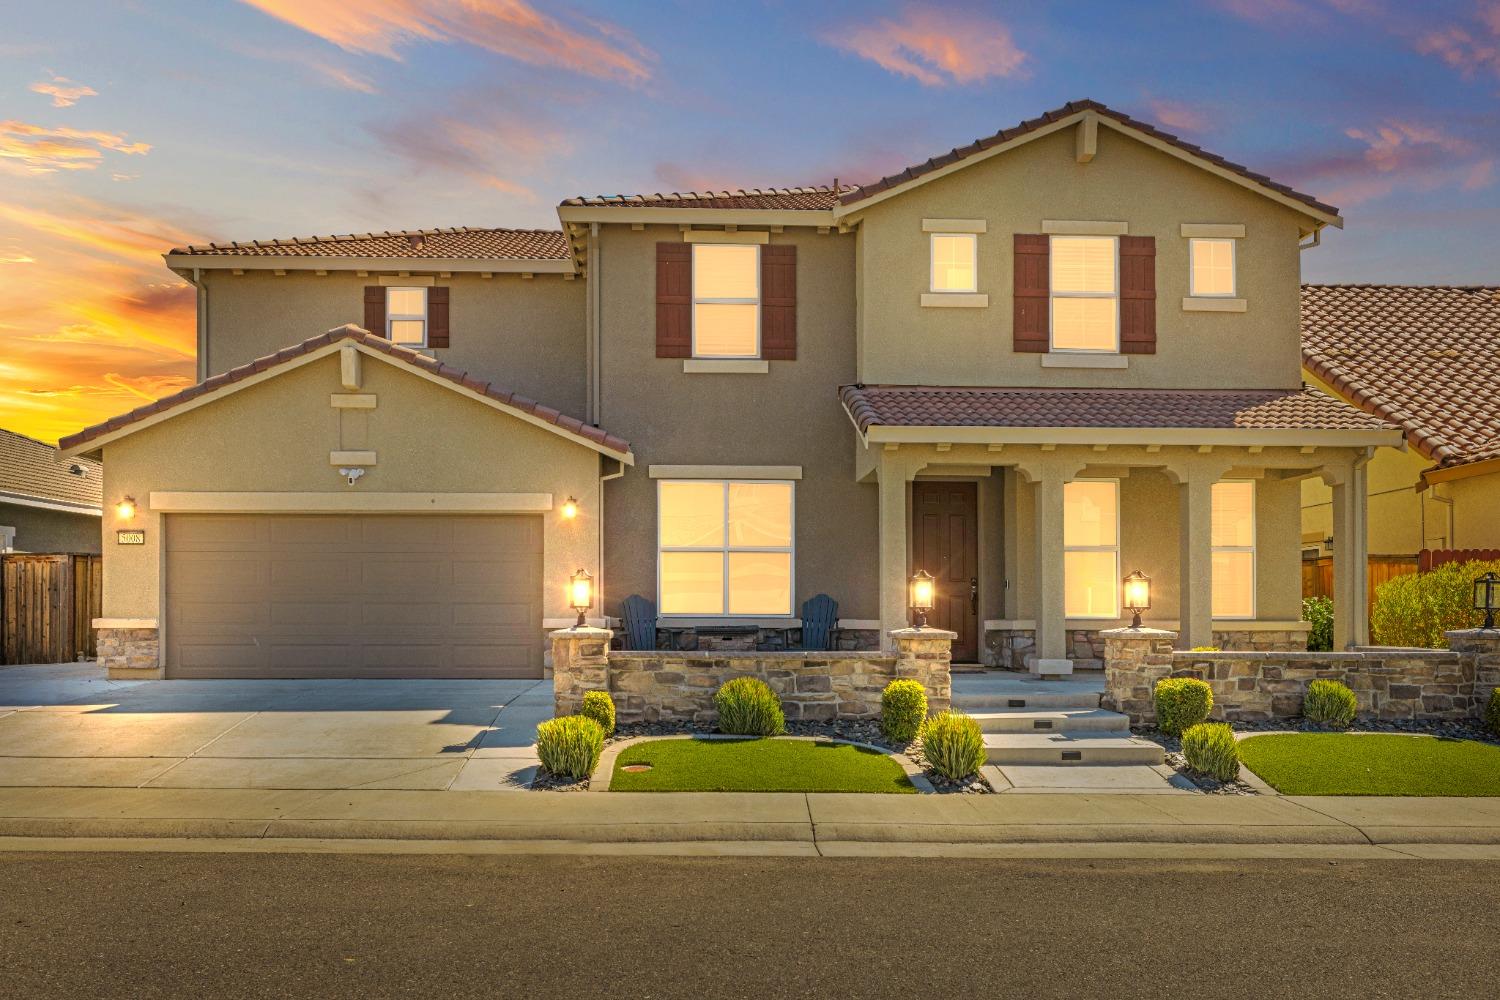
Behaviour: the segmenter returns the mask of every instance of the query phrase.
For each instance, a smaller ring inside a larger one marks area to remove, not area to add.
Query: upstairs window
[[[1051,347],[1054,351],[1119,352],[1119,308],[1117,242],[1114,237],[1089,237],[1053,236],[1050,241]]]
[[[947,234],[933,233],[930,242],[931,249],[930,292],[973,293],[977,291],[977,236],[973,234]]]
[[[786,616],[792,614],[793,536],[793,484],[789,482],[691,480],[665,481],[659,482],[659,603],[662,615],[721,616]]]
[[[699,358],[755,358],[760,356],[760,247],[753,245],[694,244],[692,250],[693,314],[693,356]]]
[[[1211,489],[1211,597],[1212,617],[1222,619],[1250,619],[1255,617],[1256,561],[1255,500],[1254,480],[1216,482]]]
[[[1119,567],[1119,483],[1115,480],[1077,480],[1064,485],[1064,563],[1065,617],[1115,619],[1119,617],[1120,572]]]
[[[386,289],[386,314],[387,336],[391,343],[411,347],[422,347],[427,345],[428,312],[427,289],[420,287],[391,287]]]
[[[1236,293],[1235,266],[1235,241],[1231,239],[1216,239],[1194,238],[1189,240],[1190,258],[1190,295],[1194,297],[1234,297]]]

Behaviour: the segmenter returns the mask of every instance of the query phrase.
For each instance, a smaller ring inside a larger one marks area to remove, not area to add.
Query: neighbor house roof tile
[[[505,259],[565,260],[571,258],[568,244],[562,231],[552,230],[462,227],[454,228],[326,236],[191,245],[170,250],[173,255],[204,256],[358,257],[429,259]]]
[[[810,186],[789,188],[743,189],[731,191],[685,192],[579,197],[569,198],[562,202],[563,206],[662,208],[743,209],[827,211],[837,205],[841,194],[846,194],[852,189],[848,186]]]
[[[97,509],[102,503],[102,465],[97,461],[81,458],[63,459],[54,446],[11,431],[0,429],[0,504],[7,496]]]

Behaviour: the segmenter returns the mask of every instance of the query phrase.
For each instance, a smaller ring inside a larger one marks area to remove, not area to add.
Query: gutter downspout
[[[202,270],[198,267],[193,267],[191,277],[178,273],[196,289],[196,334],[195,365],[196,381],[200,383],[208,378],[208,287],[202,276]]]
[[[1322,225],[1319,225],[1314,229],[1311,241],[1306,243],[1299,243],[1298,246],[1299,251],[1303,251],[1320,246]]]
[[[600,256],[600,223],[591,222],[588,240],[588,281],[589,315],[588,348],[588,420],[597,427],[602,421],[601,386],[602,371],[601,344],[602,318],[601,314],[602,292],[602,274]]]

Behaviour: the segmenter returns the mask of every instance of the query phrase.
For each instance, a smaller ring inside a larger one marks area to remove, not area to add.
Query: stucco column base
[[[951,646],[958,634],[946,630],[925,627],[896,629],[888,633],[896,653],[895,673],[897,678],[910,678],[918,681],[926,690],[929,714],[945,711],[951,708]]]
[[[1142,627],[1104,630],[1100,634],[1105,643],[1105,692],[1101,700],[1102,706],[1128,715],[1133,725],[1155,722],[1154,688],[1157,681],[1171,674],[1173,649],[1180,633],[1174,631]]]
[[[609,683],[608,651],[613,634],[611,630],[589,626],[575,627],[551,632],[553,679],[555,714],[559,716],[574,714],[580,709],[585,692],[592,690],[608,691]]]

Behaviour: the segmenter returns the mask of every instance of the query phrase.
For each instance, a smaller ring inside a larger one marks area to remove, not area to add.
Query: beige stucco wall
[[[1453,480],[1435,487],[1439,492],[1452,497],[1454,524],[1454,548],[1500,548],[1500,474],[1491,474]]]
[[[96,516],[53,511],[0,502],[0,526],[16,529],[13,545],[16,552],[43,553],[99,553],[101,545],[100,517]]]
[[[458,273],[434,281],[450,288],[450,348],[432,351],[437,359],[580,418],[585,414],[585,282],[547,273],[527,279],[517,274],[498,273],[487,279],[477,274]],[[267,271],[249,271],[239,276],[227,271],[204,272],[208,290],[208,374],[218,373],[347,323],[363,324],[363,288],[380,283],[378,273],[362,278],[351,272],[332,272],[322,277],[306,271],[277,276]]]
[[[323,494],[551,492],[556,506],[571,494],[579,501],[579,516],[569,522],[555,511],[544,513],[544,616],[567,618],[566,577],[579,567],[597,567],[599,546],[598,454],[594,451],[374,358],[363,356],[361,392],[376,394],[375,410],[337,410],[330,405],[330,394],[343,392],[338,355],[333,354],[137,432],[104,447],[105,534],[113,539],[116,527],[145,528],[145,546],[106,546],[103,557],[105,618],[160,618],[163,517],[148,502],[152,491],[307,492]],[[374,449],[378,462],[351,488],[330,464],[331,450]],[[137,499],[138,513],[129,522],[118,519],[112,505],[126,494]]]
[[[1291,388],[1299,385],[1299,224],[1309,220],[1287,207],[1101,126],[1096,157],[1088,165],[1076,162],[1074,129],[1064,129],[871,206],[859,217],[860,380],[873,383],[1228,388]],[[1043,220],[1126,221],[1130,235],[1156,237],[1157,354],[1130,356],[1128,370],[1043,369],[1039,355],[1013,352],[1013,233],[1041,233]],[[923,308],[920,295],[929,290],[929,234],[922,232],[923,218],[983,219],[988,231],[978,237],[978,291],[990,296],[986,308]],[[1184,312],[1181,305],[1189,289],[1188,239],[1180,235],[1182,223],[1244,224],[1247,236],[1236,240],[1238,296],[1247,301],[1245,313]]]
[[[837,398],[837,386],[855,380],[854,238],[795,228],[768,237],[773,242],[798,246],[798,358],[794,361],[772,361],[766,374],[686,374],[682,360],[655,357],[655,243],[683,239],[676,226],[647,226],[642,232],[612,224],[603,228],[597,266],[602,292],[602,352],[601,425],[632,442],[638,466],[606,486],[608,611],[617,613],[619,599],[632,593],[656,595],[656,483],[646,475],[649,465],[789,465],[802,467],[803,478],[795,486],[795,605],[822,591],[839,601],[841,618],[878,618],[876,489],[872,484],[855,482],[849,422]]]

